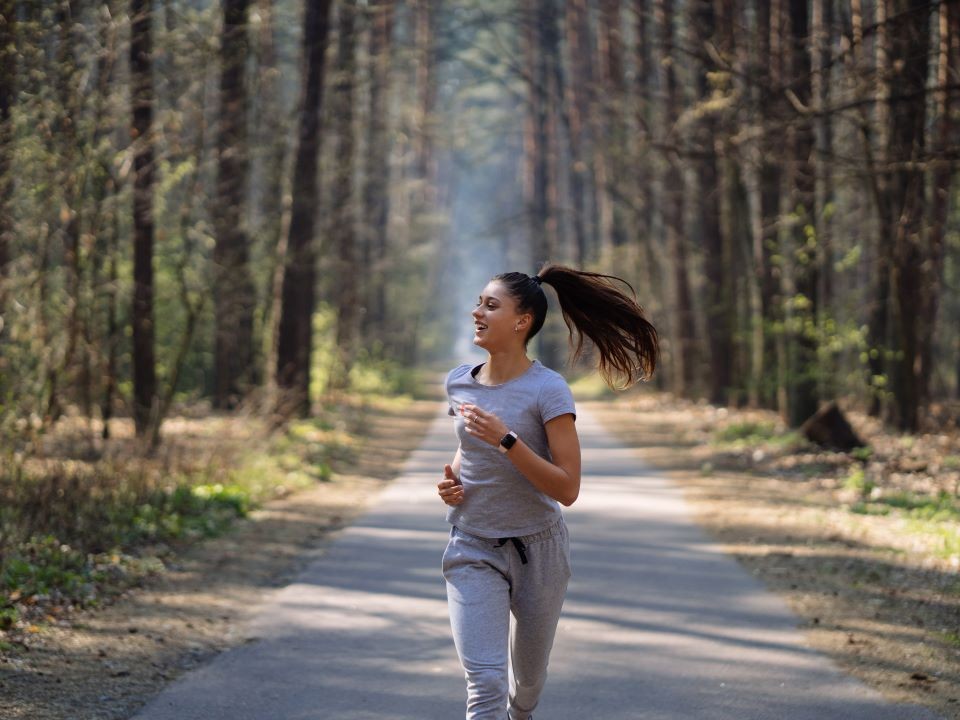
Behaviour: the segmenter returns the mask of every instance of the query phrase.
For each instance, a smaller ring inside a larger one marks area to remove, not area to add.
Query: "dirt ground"
[[[143,586],[129,590],[103,610],[78,612],[58,619],[52,617],[14,651],[0,655],[0,718],[6,720],[116,720],[127,718],[174,678],[230,647],[251,640],[243,635],[244,621],[256,612],[274,589],[283,586],[371,501],[397,472],[410,450],[416,447],[438,410],[436,401],[417,401],[370,415],[368,433],[371,452],[361,450],[349,466],[336,467],[332,480],[271,502],[238,523],[224,536],[198,544],[179,556],[165,572],[147,579]]]
[[[827,460],[822,454],[801,467],[803,458],[788,454],[772,462],[750,450],[735,452],[719,449],[709,442],[713,430],[750,414],[644,396],[634,396],[615,403],[589,403],[606,427],[640,450],[644,458],[682,486],[699,522],[751,573],[784,598],[802,619],[801,626],[809,643],[892,700],[924,704],[948,718],[960,718],[960,579],[955,558],[944,558],[930,552],[930,539],[916,533],[901,518],[851,514],[845,489]],[[862,418],[854,427],[869,440],[874,429]],[[832,458],[841,468],[849,459],[844,456]]]

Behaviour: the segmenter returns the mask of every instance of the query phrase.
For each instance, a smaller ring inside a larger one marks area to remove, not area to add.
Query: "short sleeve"
[[[539,398],[539,407],[541,418],[544,424],[555,418],[567,413],[573,414],[576,419],[576,409],[572,393],[563,377],[557,373],[548,378],[541,388]]]
[[[447,415],[453,417],[457,415],[457,408],[461,403],[454,399],[451,389],[452,384],[458,380],[464,373],[470,369],[470,364],[463,364],[451,370],[447,375],[444,385],[447,396],[447,405],[448,403]]]

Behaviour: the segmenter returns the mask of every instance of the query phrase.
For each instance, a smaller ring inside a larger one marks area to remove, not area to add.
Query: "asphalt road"
[[[580,499],[568,512],[574,571],[537,720],[937,720],[938,716],[917,706],[892,705],[806,645],[790,610],[710,541],[692,520],[679,491],[581,412],[578,425],[584,450],[584,477]],[[247,632],[251,640],[176,681],[135,716],[139,720],[452,720],[463,717],[464,685],[450,634],[439,562],[448,531],[434,485],[456,446],[450,421],[444,414],[395,481],[356,524],[338,534],[292,584],[276,592]]]

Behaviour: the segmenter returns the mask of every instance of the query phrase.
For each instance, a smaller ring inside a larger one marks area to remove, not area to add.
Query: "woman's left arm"
[[[520,438],[506,454],[520,472],[538,489],[568,507],[578,498],[580,486],[581,460],[579,440],[573,414],[566,413],[548,421],[545,426],[552,462],[543,458],[536,453]],[[471,404],[463,404],[462,411],[467,432],[494,446],[499,446],[500,441],[510,430],[497,416]]]

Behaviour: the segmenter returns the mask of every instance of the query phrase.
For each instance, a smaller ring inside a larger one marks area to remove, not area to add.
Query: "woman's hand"
[[[473,404],[465,403],[460,406],[460,412],[465,421],[465,430],[472,435],[485,442],[495,447],[499,446],[501,440],[510,430],[497,415],[486,411]]]
[[[459,479],[455,474],[451,465],[447,464],[444,468],[444,477],[438,484],[438,493],[443,502],[452,506],[458,505],[463,502],[464,496],[463,487]]]

